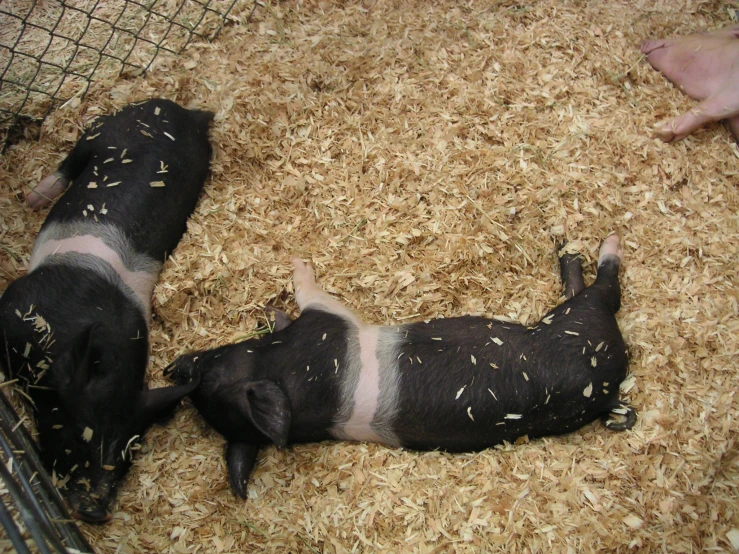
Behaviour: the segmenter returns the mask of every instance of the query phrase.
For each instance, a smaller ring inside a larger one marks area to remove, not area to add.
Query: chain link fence
[[[160,53],[178,54],[193,40],[213,40],[231,17],[237,4],[250,4],[253,11],[257,4],[255,0],[0,0],[0,154],[9,145],[23,138],[36,139],[42,123],[51,110],[70,100],[84,95],[93,79],[97,80],[141,74],[147,70]]]

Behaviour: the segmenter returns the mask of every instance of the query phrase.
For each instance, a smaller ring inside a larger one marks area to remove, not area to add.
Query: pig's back
[[[397,328],[398,411],[393,430],[404,446],[417,449],[439,448],[451,451],[478,450],[526,435],[539,436],[569,432],[598,417],[618,393],[618,383],[625,377],[626,357],[616,355],[623,342],[614,321],[611,328],[612,315],[599,313],[598,324],[575,336],[546,324],[530,328],[470,316],[405,325]],[[588,342],[588,332],[611,336],[608,357],[601,346],[596,354],[597,343]],[[565,308],[560,307],[552,312],[562,314]],[[590,396],[584,395],[591,384]]]

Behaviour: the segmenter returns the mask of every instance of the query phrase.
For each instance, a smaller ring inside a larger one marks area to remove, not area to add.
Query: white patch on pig
[[[379,397],[379,365],[376,354],[378,339],[378,331],[376,327],[363,326],[358,329],[352,325],[347,338],[347,354],[349,370],[345,372],[340,403],[340,408],[336,424],[331,431],[338,438],[361,441],[382,442],[379,436],[372,428]]]
[[[97,224],[90,222],[78,222],[60,223],[54,222],[44,227],[37,238],[29,264],[29,274],[41,265],[62,263],[80,267],[84,267],[97,273],[119,288],[142,310],[148,325],[151,312],[151,298],[162,264],[158,261],[144,254],[136,252],[127,237],[117,228],[111,225]]]
[[[362,325],[358,328],[351,325],[347,341],[347,366],[342,372],[344,379],[341,386],[340,406],[335,423],[329,431],[337,439],[377,442],[400,447],[400,442],[393,432],[393,422],[397,414],[398,394],[398,375],[395,343],[395,333],[389,328]]]
[[[399,384],[397,327],[377,327],[365,325],[359,316],[316,284],[312,267],[298,258],[293,258],[293,277],[296,300],[302,313],[309,308],[324,311],[340,317],[347,322],[347,348],[346,359],[340,362],[335,359],[335,374],[341,369],[340,401],[334,424],[329,431],[336,439],[378,442],[394,446],[400,446],[400,442],[392,430],[398,411]]]
[[[384,444],[400,447],[401,443],[393,429],[398,416],[399,409],[400,375],[398,360],[401,338],[400,331],[402,327],[382,327],[376,328],[378,333],[378,342],[376,352],[377,359],[379,363],[380,391],[375,416],[372,423],[372,427],[381,438]]]

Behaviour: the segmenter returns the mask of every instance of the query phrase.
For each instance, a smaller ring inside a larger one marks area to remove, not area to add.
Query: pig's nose
[[[196,363],[199,356],[187,355],[183,355],[179,357],[165,368],[163,374],[175,383],[179,385],[184,385],[200,377]]]
[[[178,368],[179,358],[178,358],[166,366],[163,371],[163,376],[168,377]]]
[[[97,506],[89,506],[85,507],[79,507],[73,510],[72,517],[85,522],[95,524],[100,524],[108,522],[112,518],[112,514],[105,508]]]

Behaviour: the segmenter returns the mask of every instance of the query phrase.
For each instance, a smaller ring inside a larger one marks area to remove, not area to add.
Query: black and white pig
[[[42,458],[49,471],[66,484],[64,492],[75,517],[90,522],[104,522],[112,517],[108,508],[118,484],[131,463],[132,447],[154,420],[164,414],[197,383],[147,390],[144,381],[148,358],[148,330],[153,289],[163,264],[182,236],[208,174],[211,150],[207,132],[213,113],[186,109],[169,100],[157,99],[127,106],[112,116],[98,118],[83,135],[55,173],[45,178],[27,197],[28,203],[38,209],[66,190],[47,216],[33,249],[27,274],[13,282],[0,298],[1,356],[6,378],[18,379],[26,385],[34,410]]]
[[[630,429],[635,422],[635,411],[618,401],[619,385],[627,373],[628,353],[614,316],[620,306],[619,267],[622,256],[618,236],[610,235],[601,246],[596,282],[585,290],[579,257],[565,253],[559,260],[567,301],[548,313],[539,323],[530,327],[470,316],[384,327],[368,325],[344,305],[316,285],[311,267],[297,259],[293,260],[295,295],[302,314],[293,323],[279,311],[275,333],[213,350],[182,355],[165,370],[179,384],[201,382],[190,395],[201,415],[228,440],[226,455],[231,487],[242,497],[260,445],[297,443],[339,439],[370,441],[418,450],[475,451],[527,435],[531,438],[570,432],[600,417],[610,429]],[[621,414],[622,421],[608,420],[611,413]]]

